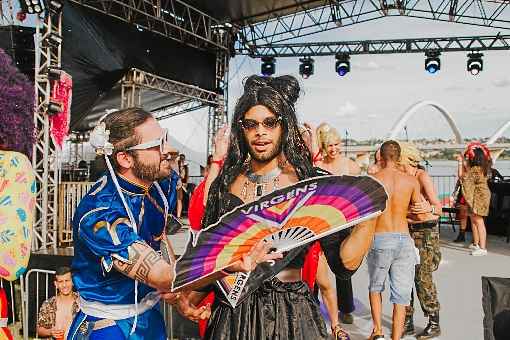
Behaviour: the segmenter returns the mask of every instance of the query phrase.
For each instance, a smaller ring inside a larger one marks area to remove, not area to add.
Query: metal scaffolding
[[[189,101],[180,102],[155,111],[154,115],[157,120],[162,120],[180,115],[185,113],[190,112],[204,108],[209,106],[208,105],[198,100],[187,100]]]
[[[36,215],[33,230],[33,251],[50,247],[57,248],[57,190],[59,174],[59,158],[58,151],[50,135],[50,124],[48,114],[48,106],[50,102],[51,90],[50,80],[48,76],[48,69],[61,69],[61,46],[62,16],[61,12],[56,14],[46,15],[43,21],[39,17],[36,30],[35,87],[36,107],[34,117],[36,136],[32,160],[32,164],[35,171],[37,185],[36,208]]]
[[[216,133],[222,126],[228,122],[228,115],[227,111],[228,105],[228,69],[230,56],[226,53],[217,53],[216,62],[216,81],[218,97],[217,104],[213,106],[209,107],[208,120],[208,134],[207,155],[212,154],[214,146],[214,137]]]
[[[378,19],[388,16],[402,16],[488,27],[510,29],[510,1],[500,0],[381,0],[324,0],[320,1],[307,1],[311,3],[323,2],[320,6],[309,9],[296,1],[296,6],[300,11],[281,16],[277,15],[268,15],[266,19],[252,24],[249,17],[238,23],[241,27],[238,34],[237,47],[243,46],[249,49],[255,46],[271,44],[284,41],[338,28]]]
[[[250,49],[242,48],[237,52],[257,58],[268,57],[289,57],[312,56],[329,56],[343,53],[351,55],[364,54],[383,54],[406,53],[423,53],[427,51],[449,52],[470,51],[501,50],[510,50],[510,35],[497,35],[493,36],[453,37],[424,38],[402,39],[372,40],[356,41],[326,42],[292,43],[271,44],[260,46]]]
[[[100,12],[107,15],[132,24],[138,27],[164,36],[190,46],[203,49],[218,49],[225,50],[228,48],[222,42],[217,35],[213,34],[214,29],[222,23],[203,12],[179,0],[127,0],[123,1],[117,0],[68,0],[70,1]]]
[[[142,91],[145,89],[157,91],[172,94],[178,98],[181,105],[185,100],[192,101],[198,101],[204,104],[212,105],[216,105],[218,101],[218,93],[210,91],[191,85],[164,78],[135,68],[129,70],[127,74],[123,78],[121,85],[121,108],[125,108],[137,106],[141,106],[142,102]]]

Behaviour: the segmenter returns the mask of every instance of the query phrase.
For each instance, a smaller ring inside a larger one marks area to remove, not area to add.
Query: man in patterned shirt
[[[52,337],[56,339],[65,339],[68,331],[75,314],[79,311],[78,302],[78,294],[73,291],[73,286],[71,274],[71,268],[64,266],[57,268],[54,282],[57,292],[56,296],[50,298],[43,303],[39,312],[37,324],[37,334],[41,337]]]

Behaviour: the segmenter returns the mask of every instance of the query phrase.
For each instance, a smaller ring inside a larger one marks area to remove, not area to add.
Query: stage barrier
[[[94,183],[92,182],[63,182],[59,184],[58,203],[58,246],[61,247],[72,246],[73,237],[72,234],[72,219],[76,209],[81,199],[88,191]]]

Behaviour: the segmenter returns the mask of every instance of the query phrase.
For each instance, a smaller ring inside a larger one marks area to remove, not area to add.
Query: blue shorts
[[[390,300],[392,304],[409,305],[414,282],[415,266],[418,262],[414,242],[408,233],[380,233],[375,235],[372,246],[367,256],[367,262],[369,273],[369,292],[380,292],[384,291],[386,278],[389,277],[390,295]]]

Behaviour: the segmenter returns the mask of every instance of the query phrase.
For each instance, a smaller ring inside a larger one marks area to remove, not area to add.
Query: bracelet
[[[211,164],[216,164],[221,168],[223,167],[224,161],[223,159],[219,160],[214,160],[214,158],[211,162]]]
[[[435,206],[431,206],[431,211],[432,215],[435,215]]]

